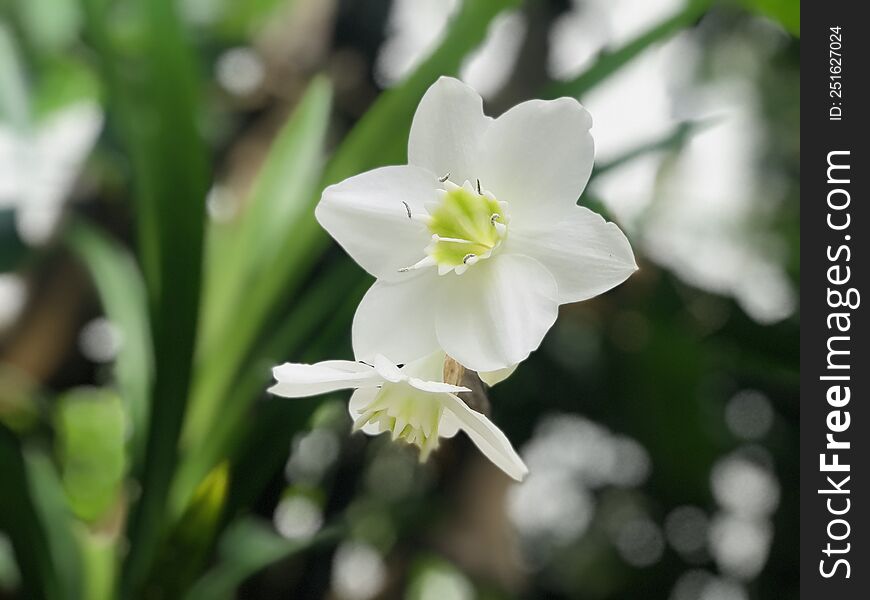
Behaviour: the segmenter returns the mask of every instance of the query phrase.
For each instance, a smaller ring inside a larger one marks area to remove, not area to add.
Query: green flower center
[[[442,200],[435,210],[430,212],[429,230],[433,235],[433,242],[426,250],[428,255],[436,262],[442,272],[453,270],[460,274],[478,260],[488,258],[492,252],[503,240],[506,234],[507,219],[504,213],[504,206],[490,194],[473,191],[468,183],[463,187],[453,186],[444,192]]]
[[[381,389],[369,405],[364,408],[354,424],[355,431],[370,423],[379,423],[382,429],[390,431],[393,441],[401,440],[420,449],[420,462],[426,461],[431,451],[438,447],[438,429],[444,406],[438,400],[438,395],[419,390],[405,383],[391,383],[387,382]]]

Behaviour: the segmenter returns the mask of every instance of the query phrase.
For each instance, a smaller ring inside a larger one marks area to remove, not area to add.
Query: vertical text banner
[[[805,2],[802,7],[801,55],[802,139],[801,192],[801,525],[801,596],[808,599],[827,598],[854,600],[870,597],[870,533],[868,529],[870,474],[870,411],[867,407],[870,362],[867,351],[870,329],[863,304],[870,258],[867,241],[870,236],[870,163],[867,158],[870,147],[870,88],[865,81],[870,64],[870,32],[862,15],[865,4],[843,0]]]

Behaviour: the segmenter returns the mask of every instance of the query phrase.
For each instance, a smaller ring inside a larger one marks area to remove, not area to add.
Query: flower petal
[[[521,481],[529,471],[502,431],[497,427],[485,416],[469,407],[457,397],[451,394],[445,394],[443,401],[446,410],[450,411],[459,423],[460,428],[467,434],[472,441],[490,461],[515,480]]]
[[[378,374],[385,380],[394,383],[404,380],[406,377],[394,363],[382,355],[378,354],[374,356],[373,365]]]
[[[398,270],[413,265],[425,256],[425,248],[430,241],[430,235],[424,224],[409,218],[409,214],[426,214],[424,203],[437,201],[436,189],[441,185],[434,174],[419,168],[410,166],[388,166],[368,171],[326,188],[315,211],[316,219],[359,265],[376,277],[388,280],[397,280],[404,276]]]
[[[407,382],[413,387],[424,392],[437,393],[443,393],[448,392],[452,393],[471,392],[469,388],[441,382],[427,381],[412,376]]]
[[[591,115],[575,100],[568,97],[550,101],[533,100],[522,103],[510,109],[493,122],[484,135],[475,176],[479,178],[483,187],[491,192],[501,201],[507,201],[510,206],[511,223],[524,221],[535,222],[544,218],[553,210],[574,205],[585,187],[592,170],[595,144],[589,131],[592,123]]]
[[[361,388],[354,391],[350,399],[348,406],[348,411],[352,420],[355,422],[363,413],[364,409],[368,407],[374,400],[380,390],[377,388]],[[365,424],[361,429],[366,435],[377,435],[386,431],[382,427],[380,422],[376,421]]]
[[[438,276],[433,272],[423,271],[401,282],[376,281],[362,299],[354,317],[352,331],[354,354],[357,359],[372,362],[377,354],[382,354],[397,364],[407,363],[430,354],[438,349],[434,323],[437,298],[435,293]]]
[[[427,90],[419,104],[411,126],[408,147],[408,163],[424,168],[441,177],[449,172],[451,181],[461,184],[466,180],[474,181],[473,163],[481,137],[493,119],[484,115],[481,97],[470,87],[455,78],[441,77]]]
[[[267,390],[273,394],[286,397],[304,397],[322,394],[342,389],[378,386],[383,380],[371,366],[351,361],[336,360],[320,362],[315,364],[285,363],[273,368],[273,375],[277,382]]]
[[[475,371],[491,371],[509,367],[522,361],[539,346],[545,334],[556,320],[558,309],[557,284],[550,272],[535,259],[525,256],[502,253],[475,265],[463,275],[449,274],[443,277],[445,289],[440,298],[435,322],[438,342],[445,351],[463,365]]]
[[[490,387],[494,386],[511,376],[518,366],[517,363],[512,366],[492,371],[479,372],[478,375],[485,384]]]
[[[555,278],[558,286],[560,303],[574,302],[589,299],[606,291],[625,281],[638,268],[630,245],[626,237],[616,224],[605,221],[603,217],[588,209],[578,206],[562,211],[561,216],[545,227],[517,227],[512,230],[508,244],[511,251],[531,256],[545,266]]]

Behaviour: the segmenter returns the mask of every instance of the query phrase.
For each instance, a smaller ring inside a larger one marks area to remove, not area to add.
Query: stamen
[[[449,178],[450,174],[450,172],[447,172],[446,174],[441,177],[438,178],[438,181],[442,183],[444,183]]]
[[[412,213],[409,205],[406,201],[402,201],[402,203],[406,209],[408,218],[411,219],[412,217]]]
[[[500,219],[501,215],[497,213],[493,213],[490,218],[490,221],[491,225],[495,226],[496,225],[496,221]]]
[[[472,253],[465,255],[463,259],[463,264],[469,264],[469,263],[472,259],[476,258],[476,255]]]
[[[479,178],[476,180],[477,191],[478,195],[482,195],[481,188],[481,186]]]
[[[431,255],[427,255],[427,256],[419,261],[413,265],[407,267],[403,267],[397,270],[401,273],[410,271],[435,265],[437,261]]]
[[[458,238],[443,237],[433,233],[432,240],[436,242],[444,242],[466,244],[475,244],[476,242],[464,239]]]

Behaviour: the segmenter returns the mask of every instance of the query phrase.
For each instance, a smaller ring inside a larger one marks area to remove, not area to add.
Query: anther
[[[408,218],[411,219],[412,217],[412,213],[409,204],[405,201],[401,201],[404,206],[406,210]]]
[[[478,195],[482,195],[481,188],[481,186],[479,178],[476,180],[477,191]]]
[[[490,221],[491,225],[495,226],[497,221],[501,218],[501,215],[497,213],[493,213],[490,218]]]
[[[470,254],[465,255],[462,261],[464,265],[465,264],[468,264],[472,259],[476,258],[476,255],[472,253],[468,253]]]
[[[438,181],[442,183],[444,183],[449,178],[450,174],[450,172],[447,172],[446,174],[441,177],[438,178]]]

